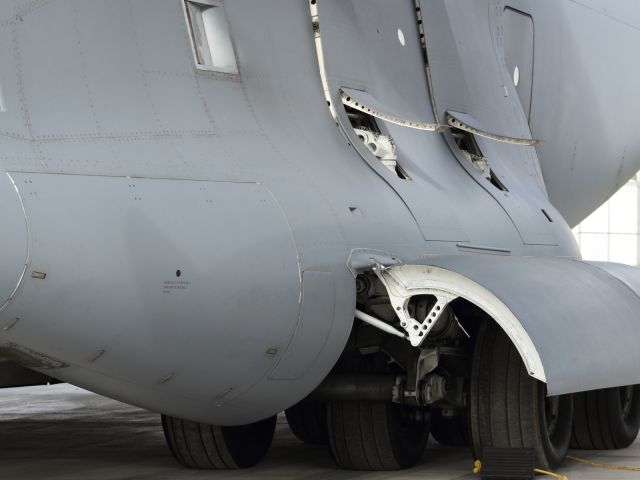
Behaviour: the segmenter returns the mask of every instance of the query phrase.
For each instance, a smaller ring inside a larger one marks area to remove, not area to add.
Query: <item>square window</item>
[[[233,74],[239,74],[233,46],[223,7],[221,1],[205,0],[194,1],[184,0],[184,6],[186,18],[189,29],[196,64],[198,69]]]

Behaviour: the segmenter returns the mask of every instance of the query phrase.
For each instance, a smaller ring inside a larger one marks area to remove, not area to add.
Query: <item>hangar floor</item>
[[[325,448],[308,446],[298,442],[289,431],[284,419],[280,419],[273,448],[263,463],[255,469],[237,472],[206,472],[185,470],[176,464],[165,446],[158,416],[88,392],[69,385],[0,390],[0,479],[45,479],[120,480],[129,479],[148,480],[175,479],[305,479],[310,480],[366,478],[371,479],[408,479],[455,480],[479,478],[469,473],[472,463],[466,449],[444,448],[434,443],[430,444],[420,465],[412,470],[388,473],[346,472],[335,468]],[[603,470],[568,461],[562,471],[572,480],[585,479],[638,479],[640,473]],[[596,461],[619,465],[640,466],[640,440],[628,450],[596,453],[578,452],[581,456]]]

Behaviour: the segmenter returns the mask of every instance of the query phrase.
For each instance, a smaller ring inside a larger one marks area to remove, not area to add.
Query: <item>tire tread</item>
[[[291,431],[301,441],[308,444],[327,444],[328,440],[326,410],[326,404],[323,402],[319,402],[312,400],[306,399],[285,410],[285,415]]]
[[[425,447],[428,436],[428,432],[425,427],[424,433],[412,447],[413,452],[408,452],[404,445],[397,445],[398,439],[394,435],[396,425],[392,416],[393,405],[389,403],[360,401],[332,401],[327,404],[328,420],[328,436],[331,455],[340,468],[351,470],[386,471],[403,469],[413,465],[420,457]]]
[[[275,417],[252,425],[257,435],[262,436],[262,444],[247,454],[248,449],[241,449],[239,445],[231,443],[229,439],[229,432],[246,427],[220,427],[162,415],[162,423],[167,443],[173,455],[179,463],[189,468],[196,469],[222,470],[243,468],[254,465],[267,453],[275,428]]]
[[[561,447],[557,448],[545,443],[543,432],[544,419],[539,416],[544,414],[540,403],[544,398],[544,385],[530,377],[518,352],[507,335],[493,322],[486,320],[480,328],[477,339],[472,367],[470,418],[473,454],[477,458],[482,458],[482,448],[487,446],[506,448],[531,448],[535,451],[537,468],[554,469],[564,456],[570,440],[570,423],[563,423]],[[565,416],[567,421],[571,421],[571,411],[570,398],[565,397]]]
[[[623,418],[619,398],[619,388],[613,388],[584,392],[574,394],[574,420],[571,445],[573,449],[590,450],[609,450],[627,448],[635,439],[640,429],[640,386],[635,386],[632,411],[627,419]]]

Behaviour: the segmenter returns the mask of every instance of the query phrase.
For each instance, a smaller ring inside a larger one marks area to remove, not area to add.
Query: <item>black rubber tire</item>
[[[269,451],[274,435],[276,424],[275,416],[259,422],[242,426],[222,427],[189,421],[162,415],[162,424],[166,440],[173,455],[179,463],[189,468],[218,470],[246,468],[256,465]]]
[[[306,399],[284,411],[289,426],[294,435],[300,440],[305,443],[315,445],[325,445],[328,443],[327,422],[327,414],[326,403],[307,399]]]
[[[412,422],[407,419],[405,407],[387,402],[361,402],[333,401],[328,403],[328,428],[330,451],[337,465],[342,468],[352,470],[384,471],[397,470],[411,467],[419,461],[425,450],[429,432],[427,424]]]
[[[634,442],[640,430],[640,385],[626,387],[618,387],[574,394],[574,421],[571,447],[575,449],[592,450],[608,450],[626,448]],[[627,392],[631,394],[625,411],[623,397]]]
[[[468,412],[464,411],[451,418],[443,417],[441,409],[431,409],[431,416],[430,431],[433,438],[439,443],[444,446],[466,446],[470,445],[470,433],[468,419]]]
[[[529,376],[518,352],[506,334],[493,321],[485,321],[478,334],[473,360],[470,395],[470,417],[473,454],[481,460],[483,447],[516,448],[532,448],[536,454],[535,467],[548,470],[557,468],[565,458],[571,439],[573,407],[572,396],[547,397],[545,384]],[[545,418],[555,412],[554,418]],[[556,406],[553,411],[547,404]]]

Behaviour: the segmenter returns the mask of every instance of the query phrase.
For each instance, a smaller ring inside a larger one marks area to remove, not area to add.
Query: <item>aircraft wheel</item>
[[[290,428],[294,435],[303,442],[309,444],[327,444],[327,428],[326,407],[326,403],[306,399],[285,410],[285,415]]]
[[[640,429],[640,385],[619,387],[574,394],[574,422],[571,448],[593,450],[616,449],[626,448],[634,442]]]
[[[173,455],[179,463],[189,468],[200,469],[212,469],[217,470],[246,468],[256,465],[267,453],[271,445],[275,431],[276,421],[275,416],[259,422],[242,426],[224,427],[216,426],[184,420],[173,417],[162,415],[162,422],[165,438]]]
[[[461,412],[457,415],[449,418],[442,415],[442,409],[431,409],[431,415],[430,432],[434,439],[443,446],[466,446],[470,444],[469,437],[468,415],[467,412]]]
[[[387,471],[411,467],[420,459],[425,449],[429,433],[428,424],[411,421],[409,417],[409,408],[388,402],[350,401],[330,401],[328,405],[328,430],[330,450],[335,462],[342,468],[352,470]]]
[[[536,468],[556,469],[565,457],[571,440],[573,405],[571,395],[547,397],[545,384],[529,376],[518,352],[503,330],[493,322],[486,322],[479,331],[473,359],[470,400],[470,417],[474,458],[481,458],[483,447],[517,448],[532,448],[536,456]]]

